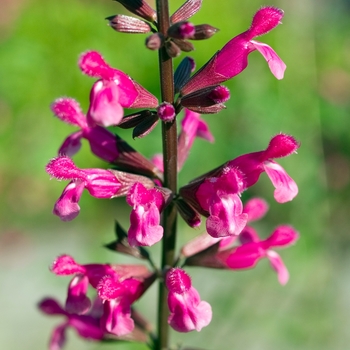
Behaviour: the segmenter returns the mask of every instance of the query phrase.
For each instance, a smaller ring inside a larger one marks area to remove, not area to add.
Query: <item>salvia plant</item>
[[[178,332],[200,331],[211,323],[212,311],[210,304],[202,300],[185,269],[189,266],[216,269],[241,270],[254,267],[260,259],[267,258],[275,271],[280,284],[286,284],[289,277],[287,269],[275,249],[289,246],[297,240],[298,234],[294,228],[288,225],[277,226],[268,238],[262,240],[250,223],[262,218],[268,210],[267,201],[256,197],[242,204],[241,194],[255,184],[264,171],[274,186],[274,198],[279,203],[290,201],[298,194],[298,186],[275,159],[295,154],[300,144],[292,136],[281,133],[274,136],[267,143],[266,149],[239,156],[214,169],[191,180],[179,189],[177,185],[177,175],[183,166],[196,137],[212,142],[213,136],[201,115],[216,113],[222,110],[230,96],[228,88],[221,84],[239,74],[247,67],[249,54],[256,50],[260,52],[275,77],[282,80],[286,66],[270,46],[255,40],[257,36],[264,35],[281,23],[283,10],[273,7],[262,7],[255,14],[249,28],[233,38],[202,67],[196,70],[194,60],[185,56],[173,73],[173,58],[194,49],[193,42],[210,38],[219,30],[208,24],[195,25],[188,20],[201,9],[202,0],[188,0],[169,17],[168,0],[156,0],[156,10],[150,7],[145,0],[116,0],[137,17],[122,15],[108,17],[109,24],[115,31],[129,33],[147,33],[146,48],[158,51],[160,76],[160,101],[126,73],[110,66],[97,51],[88,51],[81,54],[78,63],[80,70],[93,79],[89,107],[85,115],[76,100],[67,97],[59,98],[52,103],[51,110],[58,119],[78,129],[67,137],[59,148],[58,156],[49,161],[45,169],[51,177],[69,182],[54,206],[53,213],[65,222],[75,219],[80,211],[79,201],[85,189],[95,198],[113,198],[123,196],[131,208],[129,229],[125,230],[117,221],[115,228],[116,239],[105,247],[115,252],[129,255],[146,263],[129,265],[76,262],[71,255],[59,255],[52,264],[50,271],[59,276],[72,275],[64,305],[51,298],[46,298],[38,304],[44,314],[61,316],[62,322],[53,330],[49,343],[49,350],[58,350],[64,347],[67,329],[72,328],[83,338],[94,341],[118,342],[127,340],[146,343],[150,349],[169,349],[169,326]],[[163,155],[149,160],[106,127],[114,126],[132,130],[132,137],[146,137],[160,120],[162,128]],[[158,308],[157,328],[132,306],[154,282],[159,284],[159,294],[154,306]],[[105,161],[108,169],[80,168],[71,159],[81,148],[81,139],[86,139],[93,154]],[[204,217],[206,230],[176,252],[177,214],[192,228],[199,227]],[[158,243],[162,245],[161,264],[157,264],[145,247]],[[124,116],[124,108],[136,108],[136,112]]]

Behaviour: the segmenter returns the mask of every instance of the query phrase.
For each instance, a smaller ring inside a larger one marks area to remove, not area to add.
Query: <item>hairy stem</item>
[[[172,122],[168,123],[162,123],[163,156],[164,166],[164,186],[168,188],[175,194],[177,191],[177,136],[176,119]],[[177,213],[176,208],[172,203],[164,210],[163,219],[164,236],[162,242],[162,255],[161,268],[163,272],[167,266],[172,266],[174,261],[174,255],[176,239],[176,225]],[[160,81],[161,87],[161,97],[163,102],[174,103],[174,94],[173,67],[172,60],[168,55],[164,47],[159,50]],[[167,291],[163,280],[161,279],[159,285],[158,316],[158,340],[156,346],[156,350],[163,350],[168,349],[168,333],[169,335],[167,320],[168,316],[167,299]],[[170,25],[168,0],[156,0],[158,24],[159,32],[165,36]]]

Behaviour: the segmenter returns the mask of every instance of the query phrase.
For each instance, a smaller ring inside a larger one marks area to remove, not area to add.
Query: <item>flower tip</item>
[[[98,295],[102,300],[110,300],[115,299],[119,297],[122,290],[121,285],[122,284],[117,281],[115,276],[107,275],[103,277],[102,278],[97,285],[97,289]]]
[[[209,94],[209,98],[213,100],[216,104],[223,103],[229,100],[230,96],[230,92],[228,88],[224,86],[220,85],[219,85]]]
[[[78,177],[76,173],[77,168],[76,167],[74,163],[69,157],[65,156],[61,156],[51,159],[49,162],[46,166],[45,170],[50,176],[59,180],[68,180],[73,178],[71,177]]]
[[[272,138],[267,148],[268,158],[277,158],[284,157],[296,152],[296,151],[300,146],[299,142],[293,137],[293,136],[281,133]]]
[[[81,122],[85,118],[82,111],[79,103],[73,98],[62,97],[55,100],[50,106],[50,108],[54,115],[64,122],[70,124],[77,126],[80,126]]]
[[[267,6],[268,7],[263,7],[258,10],[254,16],[250,29],[248,31],[251,35],[253,37],[259,36],[267,33],[280,24],[284,14],[283,10],[275,7]]]
[[[106,63],[100,53],[96,51],[87,51],[82,53],[79,57],[78,61],[78,65],[82,72],[87,75],[91,77],[101,77],[102,70],[105,68],[110,68]]]
[[[75,260],[69,255],[64,254],[57,257],[52,264],[49,270],[57,275],[68,275],[76,273],[84,273],[85,269],[81,265],[77,264]]]
[[[191,279],[189,275],[183,270],[180,268],[172,268],[167,272],[166,279],[166,286],[168,290],[174,293],[181,294],[182,294],[190,289],[192,284],[191,283]]]

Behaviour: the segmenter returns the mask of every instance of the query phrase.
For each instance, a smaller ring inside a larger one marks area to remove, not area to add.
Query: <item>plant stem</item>
[[[164,186],[168,188],[175,194],[177,193],[177,136],[176,119],[172,122],[162,124],[163,153],[164,169]],[[176,232],[177,210],[172,202],[164,211],[163,216],[163,221],[164,235],[162,241],[162,253],[161,270],[164,271],[167,266],[173,266],[176,240]],[[160,81],[161,87],[161,97],[163,102],[174,103],[174,94],[173,67],[172,60],[168,55],[164,47],[159,50]],[[167,291],[163,280],[161,279],[159,285],[158,316],[158,340],[156,346],[156,350],[163,350],[168,349],[168,337],[169,331],[167,321],[168,316],[167,299]],[[159,32],[165,36],[170,25],[168,0],[156,0],[158,24]]]

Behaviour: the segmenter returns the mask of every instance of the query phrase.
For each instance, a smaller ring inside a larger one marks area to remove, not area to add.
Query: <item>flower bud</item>
[[[147,23],[143,21],[136,18],[124,15],[117,15],[115,16],[108,17],[105,19],[109,20],[109,25],[115,30],[119,32],[130,33],[147,33],[151,31],[151,26]]]
[[[160,33],[155,33],[146,38],[145,44],[148,49],[153,50],[159,50],[164,44],[164,36]]]
[[[157,111],[159,117],[162,121],[166,122],[170,122],[174,120],[175,116],[175,109],[173,105],[167,102],[164,102],[158,106]]]
[[[203,24],[201,25],[196,25],[195,27],[195,31],[191,38],[190,39],[194,40],[198,40],[209,39],[210,38],[219,31],[219,29],[207,24]]]
[[[185,39],[192,38],[195,33],[195,27],[192,23],[188,22],[180,22],[176,23],[170,27],[169,28],[167,33],[169,37],[170,37],[178,39]]]
[[[173,40],[172,40],[165,42],[165,48],[169,56],[174,58],[175,57],[179,56],[181,54],[181,50],[179,46],[175,43],[175,39]]]

